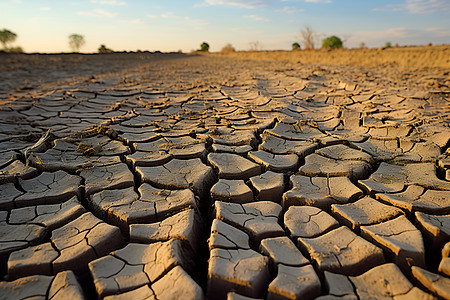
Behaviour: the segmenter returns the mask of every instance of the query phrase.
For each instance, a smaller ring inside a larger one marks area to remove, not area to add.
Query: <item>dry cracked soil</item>
[[[320,65],[210,55],[154,54],[143,53],[102,55],[1,55],[0,119],[0,299],[390,299],[450,299],[450,79],[448,70],[437,68],[403,72],[394,68]]]

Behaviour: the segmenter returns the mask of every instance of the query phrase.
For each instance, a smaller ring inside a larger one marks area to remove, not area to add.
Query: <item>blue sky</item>
[[[18,38],[14,45],[23,47],[26,52],[69,52],[68,37],[72,32],[84,35],[86,43],[81,52],[96,52],[101,43],[114,50],[187,51],[198,49],[203,40],[209,43],[211,51],[219,51],[225,44],[230,43],[238,50],[248,50],[250,42],[258,41],[264,50],[290,49],[292,43],[298,41],[301,45],[300,30],[309,25],[317,34],[317,46],[324,37],[336,35],[345,40],[345,47],[358,47],[362,42],[371,47],[379,47],[388,41],[402,45],[450,44],[450,0],[396,0],[392,1],[378,0],[239,0],[167,0],[163,1],[125,0],[0,0],[0,29],[6,28],[18,34]]]

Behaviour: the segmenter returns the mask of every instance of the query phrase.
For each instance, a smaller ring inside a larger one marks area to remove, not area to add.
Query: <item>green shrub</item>
[[[301,47],[299,43],[298,42],[294,42],[292,45],[292,50],[301,50]]]
[[[391,48],[392,46],[391,42],[386,42],[384,48]]]
[[[322,44],[322,48],[329,49],[334,49],[341,48],[343,47],[343,43],[341,39],[339,37],[335,36],[331,36],[323,40]]]
[[[199,51],[207,52],[209,51],[209,47],[210,47],[208,43],[204,42],[200,45],[200,47]]]

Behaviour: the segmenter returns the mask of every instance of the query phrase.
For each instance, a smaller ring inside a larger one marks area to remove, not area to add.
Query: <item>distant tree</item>
[[[391,42],[386,42],[384,48],[391,48],[392,46]]]
[[[360,43],[360,48],[363,48],[361,49],[366,48],[366,44],[363,42]]]
[[[16,47],[10,47],[6,50],[9,52],[16,53],[22,53],[24,52],[22,47],[18,46],[14,46]]]
[[[237,51],[235,49],[232,45],[232,44],[229,43],[225,45],[221,50],[221,52],[225,53],[229,52],[233,52]]]
[[[261,51],[263,47],[261,43],[258,41],[252,41],[254,42],[250,42],[249,45],[250,51]]]
[[[71,34],[69,37],[69,45],[71,49],[75,52],[79,52],[79,49],[85,44],[85,40],[83,35],[75,34]]]
[[[17,36],[17,34],[7,29],[4,29],[0,31],[0,41],[3,45],[3,49],[7,51],[7,47],[8,43],[13,42],[16,40]]]
[[[204,42],[200,45],[200,47],[199,51],[206,52],[210,51],[209,50],[209,46],[210,47],[208,43]]]
[[[301,34],[304,46],[304,47],[306,50],[310,50],[314,49],[314,39],[316,35],[315,33],[310,26],[305,26],[304,29],[301,30]]]
[[[113,50],[108,48],[103,44],[98,48],[98,52],[101,53],[112,53],[113,51]]]
[[[301,50],[301,47],[299,43],[298,42],[294,42],[292,45],[292,49],[293,51],[296,50]]]
[[[329,37],[324,39],[322,43],[322,48],[329,49],[334,49],[341,48],[343,47],[343,43],[341,39],[339,37],[335,36],[331,36]]]

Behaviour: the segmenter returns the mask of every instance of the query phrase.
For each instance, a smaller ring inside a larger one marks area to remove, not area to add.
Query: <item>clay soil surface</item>
[[[79,299],[368,299],[450,299],[450,46],[324,51],[237,52],[202,54],[119,53],[107,54],[0,54],[0,298]]]

